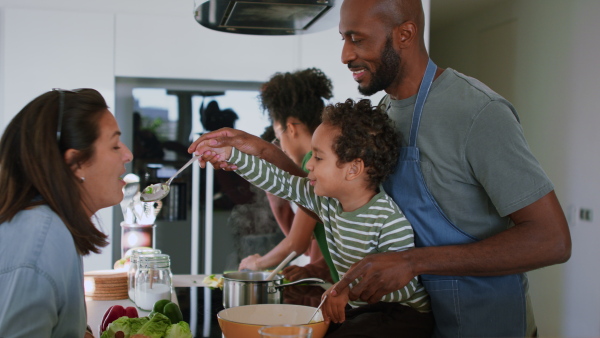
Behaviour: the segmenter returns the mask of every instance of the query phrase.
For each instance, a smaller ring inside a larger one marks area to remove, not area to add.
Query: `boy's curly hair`
[[[320,70],[316,68],[309,68],[307,69],[294,72],[276,73],[271,77],[269,81],[263,84],[259,97],[263,111],[267,111],[271,119],[285,126],[288,117],[294,117],[298,119],[307,126],[311,133],[316,129],[321,122],[320,115],[325,105],[324,99],[330,99],[332,96],[332,84],[330,79]]]
[[[397,163],[400,140],[400,136],[394,127],[393,122],[383,110],[376,106],[372,106],[370,100],[362,99],[355,103],[353,100],[349,99],[344,102],[326,106],[321,117],[323,122],[340,129],[340,134],[334,139],[333,148],[338,157],[338,164],[347,163],[359,158],[363,161],[369,178],[369,187],[376,189],[393,171]]]

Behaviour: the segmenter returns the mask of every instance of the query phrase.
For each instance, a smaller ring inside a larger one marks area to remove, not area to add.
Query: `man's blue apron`
[[[421,281],[430,295],[432,308],[436,324],[434,335],[440,337],[524,337],[526,333],[526,301],[522,274],[487,277],[429,275],[420,275]],[[455,226],[443,212],[428,189],[420,168],[420,155],[416,143],[420,120],[423,108],[437,68],[430,59],[417,96],[413,114],[408,146],[401,148],[397,168],[384,185],[384,189],[394,199],[413,226],[415,234],[415,246],[420,247],[464,244],[478,241],[478,239],[464,232]]]

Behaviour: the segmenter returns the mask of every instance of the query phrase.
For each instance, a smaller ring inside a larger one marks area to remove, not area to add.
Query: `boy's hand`
[[[331,290],[336,286],[334,285],[325,292],[322,297],[328,296],[321,308],[326,323],[328,324],[331,322],[337,323],[341,323],[345,321],[345,308],[349,300],[348,293],[349,289],[347,288],[334,297],[329,296]]]
[[[229,166],[226,161],[228,160],[231,155],[232,146],[226,146],[218,147],[216,141],[212,139],[207,139],[197,144],[194,153],[202,155],[199,161],[201,167],[205,169],[207,161],[211,163],[215,169],[219,169],[224,168]]]
[[[260,138],[237,129],[227,128],[223,128],[202,135],[188,147],[188,153],[201,153],[203,144],[207,145],[206,141],[213,140],[210,146],[214,148],[219,148],[228,146],[232,146],[247,154],[257,156],[263,151],[265,144],[274,147],[276,147]],[[237,167],[228,165],[225,161],[212,164],[216,168],[231,171],[237,169]],[[205,166],[206,161],[201,160],[200,163],[201,167]]]
[[[258,254],[254,254],[243,259],[240,264],[238,270],[248,269],[254,271],[261,270],[261,268],[259,265],[259,259],[262,257]]]

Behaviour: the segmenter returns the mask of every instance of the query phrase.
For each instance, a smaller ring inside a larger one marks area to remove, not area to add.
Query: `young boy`
[[[392,172],[397,161],[399,138],[388,116],[378,108],[372,107],[369,100],[362,100],[356,103],[351,100],[345,102],[327,106],[322,114],[322,123],[314,132],[311,144],[313,155],[305,167],[310,171],[307,178],[292,175],[257,157],[246,154],[233,147],[212,148],[201,142],[195,153],[203,154],[204,160],[213,163],[224,161],[237,166],[236,172],[253,184],[275,195],[295,202],[316,213],[321,219],[325,227],[328,247],[338,274],[342,278],[349,268],[368,254],[390,251],[401,251],[414,247],[413,229],[399,208],[381,187],[381,183]],[[348,292],[325,300],[322,309],[326,321],[340,324],[331,324],[329,337],[354,335],[377,337],[402,334],[409,336],[430,336],[433,325],[428,295],[415,276],[404,288],[383,297],[380,303],[368,305],[364,302],[349,302]],[[355,309],[345,312],[348,302]],[[330,289],[324,293],[324,297],[330,294]]]

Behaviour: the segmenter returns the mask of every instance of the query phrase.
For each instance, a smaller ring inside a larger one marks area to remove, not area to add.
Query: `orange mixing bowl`
[[[219,324],[223,334],[227,338],[260,338],[258,331],[261,327],[269,325],[303,325],[313,328],[312,338],[323,338],[329,326],[323,320],[320,310],[313,319],[311,324],[306,324],[316,309],[316,307],[286,304],[257,304],[255,305],[247,305],[229,308],[221,311],[217,314]]]

